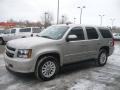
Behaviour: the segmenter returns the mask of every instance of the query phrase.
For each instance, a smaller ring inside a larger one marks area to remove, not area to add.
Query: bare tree
[[[7,21],[7,22],[11,22],[11,23],[16,21],[12,19],[12,18],[8,20]]]

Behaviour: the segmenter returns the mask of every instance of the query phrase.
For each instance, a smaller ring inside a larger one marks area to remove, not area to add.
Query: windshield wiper
[[[42,37],[50,39],[54,39],[48,36],[39,36]]]

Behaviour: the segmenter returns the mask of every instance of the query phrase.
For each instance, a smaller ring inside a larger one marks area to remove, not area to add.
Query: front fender
[[[48,50],[46,51],[41,51],[37,52],[35,58],[36,56],[36,60],[41,56],[46,54],[55,53],[59,54],[60,58],[60,64],[64,63],[62,62],[62,58],[63,60],[61,52],[57,50]]]
[[[42,51],[41,50],[35,54],[35,59],[34,57],[35,62],[34,66],[35,64],[34,68],[35,68],[39,57],[46,54],[55,53],[59,54],[60,58],[60,66],[64,65],[63,64],[63,57],[61,56],[63,56],[60,51],[56,50],[52,50],[54,49],[50,50],[52,49],[47,50],[49,49]],[[41,59],[40,64],[42,61]]]

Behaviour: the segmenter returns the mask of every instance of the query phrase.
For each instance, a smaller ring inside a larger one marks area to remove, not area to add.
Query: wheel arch
[[[100,48],[99,51],[102,49],[105,49],[107,52],[108,57],[109,55],[109,46],[104,46]]]
[[[3,37],[0,37],[2,39],[3,41]]]
[[[59,53],[57,52],[47,52],[49,53],[44,53],[39,55],[37,58],[35,65],[35,70],[37,66],[37,65],[41,58],[45,57],[46,56],[53,56],[57,58],[58,60],[59,65],[61,66],[61,57]],[[42,62],[42,61],[41,60],[41,62]]]

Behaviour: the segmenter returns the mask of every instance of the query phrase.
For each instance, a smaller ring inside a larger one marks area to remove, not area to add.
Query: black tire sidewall
[[[101,49],[98,56],[97,63],[98,66],[104,66],[107,62],[108,56],[107,55],[107,51],[105,49]],[[102,53],[106,53],[106,59],[105,63],[101,63],[100,61],[100,57]]]
[[[59,65],[56,58],[52,56],[46,56],[40,59],[44,60],[41,62],[39,61],[37,65],[36,72],[37,73],[35,73],[38,79],[45,81],[51,80],[51,79],[55,78],[55,77],[59,71]],[[56,70],[53,76],[49,77],[50,78],[44,77],[44,75],[42,73],[42,67],[46,62],[50,61],[51,61],[55,64]]]

